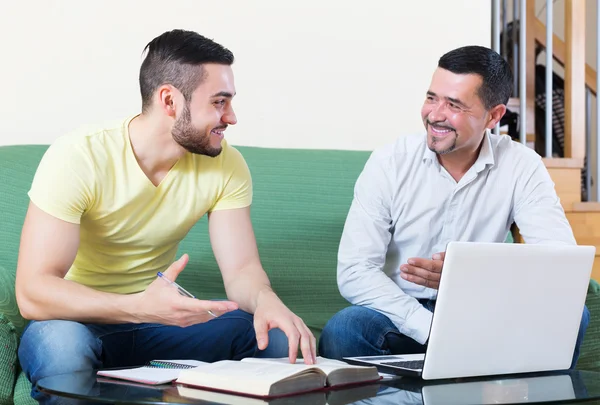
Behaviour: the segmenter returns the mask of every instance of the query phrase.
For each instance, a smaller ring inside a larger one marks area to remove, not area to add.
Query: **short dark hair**
[[[478,74],[482,79],[482,84],[478,91],[479,96],[487,110],[491,109],[497,105],[502,104],[506,105],[512,93],[513,83],[513,74],[509,64],[496,52],[488,48],[481,46],[465,46],[451,51],[443,55],[439,60],[438,67],[449,71],[456,74]]]
[[[231,65],[234,61],[233,53],[221,45],[195,32],[177,29],[163,33],[149,42],[144,49],[147,53],[140,69],[139,79],[142,102],[142,111],[147,111],[151,104],[153,94],[160,85],[169,84],[181,91],[186,100],[189,101],[193,92],[200,84],[204,78],[204,72],[196,68],[207,63],[214,63],[226,65]]]

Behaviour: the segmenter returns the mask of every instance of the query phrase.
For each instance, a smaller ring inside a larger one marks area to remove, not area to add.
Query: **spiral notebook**
[[[144,384],[155,385],[171,382],[177,379],[181,370],[193,368],[206,364],[205,362],[193,360],[153,360],[143,366],[134,368],[109,370],[99,370],[97,373],[98,376],[108,377],[118,379],[132,381]]]

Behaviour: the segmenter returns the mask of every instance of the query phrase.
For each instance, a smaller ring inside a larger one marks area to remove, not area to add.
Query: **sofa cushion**
[[[31,397],[31,392],[32,386],[26,376],[24,372],[20,372],[17,379],[15,387],[14,396],[14,405],[36,405],[39,403]]]
[[[576,369],[585,370],[600,371],[600,356],[598,355],[600,351],[600,285],[595,280],[591,280],[588,289],[586,304],[590,313],[590,323],[585,335]]]
[[[15,328],[6,317],[0,314],[0,405],[13,403],[13,394],[17,370],[17,346],[18,342],[17,335]]]

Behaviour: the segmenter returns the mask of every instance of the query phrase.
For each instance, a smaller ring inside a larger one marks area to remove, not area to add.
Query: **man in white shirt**
[[[480,46],[468,46],[453,50],[442,56],[434,73],[421,112],[427,135],[401,136],[392,144],[376,150],[369,159],[355,186],[354,197],[340,242],[337,274],[340,293],[353,305],[337,313],[325,326],[319,345],[320,356],[339,359],[346,356],[423,353],[428,338],[447,242],[455,241],[505,242],[512,222],[517,224],[526,243],[575,244],[575,239],[555,191],[553,183],[539,155],[507,136],[498,136],[490,133],[503,116],[512,90],[513,77],[508,63],[494,51]],[[574,367],[589,319],[589,312],[585,307],[573,360]]]

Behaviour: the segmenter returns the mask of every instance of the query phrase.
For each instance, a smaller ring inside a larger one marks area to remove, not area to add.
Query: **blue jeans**
[[[319,343],[319,355],[328,358],[339,359],[343,357],[396,354],[408,354],[425,353],[426,345],[421,345],[411,338],[401,334],[389,318],[379,312],[360,306],[351,306],[342,310],[332,317],[324,327]],[[585,332],[589,323],[590,314],[588,309],[584,305],[584,310],[575,347],[571,368],[575,368],[579,355]],[[433,312],[435,301],[429,300],[419,300],[427,309]]]
[[[288,357],[288,339],[280,329],[274,329],[269,332],[269,346],[263,351],[258,351],[252,315],[240,310],[236,310],[209,321],[184,328],[157,324],[85,324],[71,321],[55,320],[30,322],[23,334],[18,352],[21,366],[33,386],[31,394],[34,399],[44,403],[61,403],[60,399],[48,396],[36,388],[37,381],[48,376],[102,368],[138,366],[155,359],[190,359],[211,362],[228,359],[237,360],[247,357]]]

